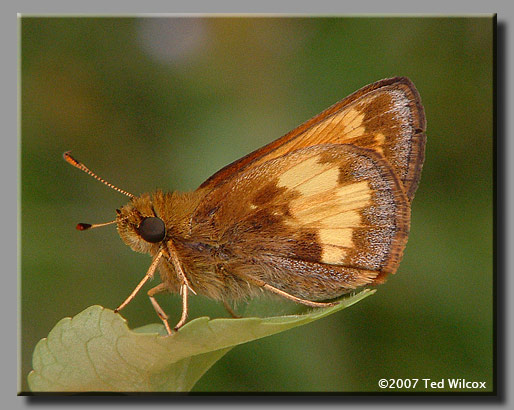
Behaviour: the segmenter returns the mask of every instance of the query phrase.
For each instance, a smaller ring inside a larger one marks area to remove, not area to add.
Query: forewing
[[[373,150],[343,144],[339,145],[322,145],[301,149],[243,171],[230,181],[214,190],[206,196],[194,214],[191,226],[194,232],[214,232],[220,251],[225,257],[249,262],[248,266],[266,264],[272,275],[286,274],[286,277],[269,284],[308,298],[314,278],[320,286],[340,287],[339,291],[382,279],[385,274],[395,272],[400,261],[406,243],[410,219],[410,207],[400,182],[388,163]],[[330,297],[337,294],[337,290],[331,289]],[[302,288],[295,292],[294,285]]]
[[[403,76],[379,81],[361,89],[332,106],[277,140],[251,153],[217,172],[200,186],[209,189],[225,183],[237,173],[260,165],[272,159],[278,158],[295,150],[321,144],[350,144],[371,149],[386,159],[401,182],[402,188],[411,202],[417,188],[424,159],[425,139],[425,115],[418,92],[411,81]]]

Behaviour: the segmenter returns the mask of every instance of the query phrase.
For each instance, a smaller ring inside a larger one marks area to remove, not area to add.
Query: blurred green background
[[[153,189],[192,190],[221,167],[280,136],[362,86],[390,76],[408,76],[416,84],[424,104],[428,124],[426,158],[420,186],[413,203],[410,239],[399,271],[370,298],[329,318],[265,339],[234,348],[199,381],[193,391],[320,391],[377,392],[379,378],[460,378],[487,382],[488,391],[493,388],[493,250],[492,246],[493,144],[493,18],[29,18],[20,18],[21,54],[21,364],[22,389],[27,390],[26,377],[35,345],[62,317],[75,315],[93,303],[115,309],[145,274],[151,258],[135,253],[121,242],[114,226],[86,232],[75,231],[75,223],[111,221],[126,198],[66,164],[60,156],[67,149],[106,180],[136,195]],[[122,312],[132,328],[159,321],[144,291]],[[227,315],[221,305],[201,297],[191,298],[191,317]],[[180,315],[179,296],[158,298],[174,322]]]

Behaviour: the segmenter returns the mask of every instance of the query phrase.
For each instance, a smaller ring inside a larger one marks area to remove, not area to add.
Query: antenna
[[[131,198],[135,198],[135,196],[126,191],[119,188],[101,178],[90,170],[83,164],[71,156],[71,151],[66,151],[63,155],[64,160],[73,166],[83,171],[102,183],[115,190]],[[81,231],[113,224],[118,222],[118,220],[114,220],[109,222],[97,224],[79,223],[76,225],[76,229]],[[128,219],[128,217],[126,217],[120,220]]]
[[[96,228],[112,224],[117,223],[117,220],[116,220],[105,223],[95,224],[82,223],[78,223],[76,226],[76,229],[82,231],[94,228]]]
[[[135,198],[136,197],[132,194],[113,185],[101,178],[90,170],[82,163],[77,160],[71,156],[71,151],[66,151],[68,152],[63,153],[63,157],[66,162],[88,174],[97,180],[101,182],[111,188],[131,198]]]

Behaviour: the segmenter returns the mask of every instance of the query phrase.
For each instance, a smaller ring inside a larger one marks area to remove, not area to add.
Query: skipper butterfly
[[[280,138],[225,167],[206,180],[197,190],[187,193],[157,191],[136,196],[107,183],[66,152],[64,156],[66,161],[130,198],[129,203],[119,209],[115,220],[104,224],[78,224],[77,229],[82,230],[116,223],[121,239],[135,251],[151,254],[152,262],[146,274],[130,295],[115,311],[123,309],[155,273],[159,271],[162,282],[147,293],[168,334],[173,333],[166,314],[156,301],[155,295],[164,292],[180,293],[182,297],[182,317],[173,329],[178,330],[187,320],[189,293],[201,294],[224,303],[232,314],[229,302],[252,296],[263,290],[308,306],[323,307],[336,304],[335,299],[359,287],[381,283],[397,270],[408,238],[411,203],[420,178],[425,148],[425,117],[419,94],[411,81],[403,76],[379,81],[357,91]]]

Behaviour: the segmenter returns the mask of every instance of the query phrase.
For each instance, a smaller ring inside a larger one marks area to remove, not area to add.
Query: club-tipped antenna
[[[82,231],[95,228],[101,227],[113,224],[119,222],[116,220],[115,220],[108,222],[104,223],[94,224],[83,223],[79,223],[76,225],[76,229]]]
[[[71,156],[71,151],[66,151],[68,152],[63,153],[63,157],[66,162],[88,174],[97,180],[101,182],[111,188],[131,198],[135,198],[135,196],[128,192],[117,187],[101,178],[90,170],[82,163],[77,160]],[[91,227],[81,229],[77,227],[77,229],[83,230]]]

